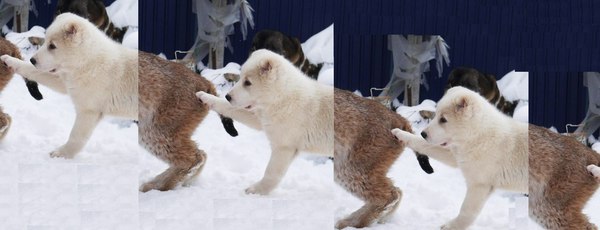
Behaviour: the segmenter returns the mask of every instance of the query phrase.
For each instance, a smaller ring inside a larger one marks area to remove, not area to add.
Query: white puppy
[[[4,55],[0,59],[16,72],[26,78],[40,83],[60,93],[68,94],[74,104],[77,115],[67,143],[49,154],[53,157],[72,158],[83,148],[99,121],[106,115],[114,116],[137,120],[138,114],[138,58],[136,50],[126,48],[113,41],[87,20],[71,13],[66,13],[58,16],[47,30],[45,42],[29,63]]]
[[[499,111],[484,98],[478,94],[463,87],[455,87],[448,90],[444,97],[439,101],[436,114],[429,126],[419,136],[399,129],[392,130],[393,134],[401,141],[405,142],[409,148],[454,167],[458,167],[462,172],[467,184],[467,192],[459,214],[456,218],[444,225],[441,229],[464,229],[473,223],[491,193],[498,188],[524,193],[528,193],[528,125],[512,119]]]
[[[227,100],[202,92],[197,93],[198,98],[210,106],[212,110],[245,124],[250,127],[265,131],[270,142],[272,151],[270,160],[262,180],[246,189],[246,193],[267,194],[275,188],[285,174],[289,166],[300,150],[329,156],[333,156],[334,144],[334,106],[333,102],[334,92],[333,87],[320,84],[307,77],[281,55],[263,49],[254,51],[242,67],[240,80],[226,96]]]

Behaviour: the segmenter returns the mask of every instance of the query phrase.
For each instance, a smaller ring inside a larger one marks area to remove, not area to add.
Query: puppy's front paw
[[[587,169],[590,173],[592,173],[593,176],[596,177],[597,181],[600,182],[600,167],[599,167],[595,165],[589,165],[588,164]]]
[[[266,186],[262,185],[263,184],[259,182],[247,188],[245,191],[246,194],[253,194],[264,195],[268,195],[271,190],[271,189],[266,188]]]
[[[55,158],[59,158],[72,159],[74,156],[74,154],[70,153],[67,151],[63,150],[63,148],[59,148],[49,153],[50,157]]]
[[[396,128],[391,131],[394,136],[400,141],[403,142],[408,143],[408,142],[413,134],[410,133],[400,129]]]
[[[200,91],[196,93],[196,97],[203,103],[207,105],[211,108],[213,108],[214,105],[218,99],[219,98],[215,96],[202,91]]]
[[[466,226],[465,226],[455,219],[443,225],[440,229],[443,230],[461,230],[466,229]]]
[[[0,58],[1,61],[13,72],[17,71],[18,68],[17,68],[21,61],[21,60],[18,59],[8,55],[2,55]]]

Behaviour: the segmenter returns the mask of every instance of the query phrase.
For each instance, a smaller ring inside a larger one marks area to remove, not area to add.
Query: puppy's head
[[[478,94],[466,88],[460,86],[449,89],[443,97],[438,103],[435,116],[429,125],[421,134],[427,141],[435,145],[440,145],[443,147],[448,147],[453,145],[457,139],[469,134],[469,131],[481,120],[480,109],[480,99],[483,99]]]
[[[69,65],[75,65],[79,63],[86,51],[83,47],[85,34],[89,32],[89,28],[85,23],[89,23],[84,19],[72,13],[66,13],[58,16],[50,26],[48,27],[44,43],[30,60],[38,69],[45,71],[54,73]]]
[[[9,41],[3,38],[0,38],[0,56],[3,55],[8,55],[16,58],[21,59],[20,53],[17,47]],[[4,64],[0,62],[0,76],[4,77],[7,76],[12,76],[13,72]]]
[[[252,109],[263,104],[269,103],[271,100],[276,99],[279,93],[277,90],[279,89],[281,84],[285,84],[279,73],[279,69],[282,61],[285,61],[282,56],[265,49],[254,51],[247,61],[241,67],[240,79],[226,96],[232,105],[238,107],[248,109]]]

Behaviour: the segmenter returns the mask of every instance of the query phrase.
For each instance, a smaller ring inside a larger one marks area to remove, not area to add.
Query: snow
[[[120,28],[125,27],[129,27],[123,39],[122,44],[127,47],[135,49],[138,49],[139,26],[138,17],[138,0],[117,0],[110,5],[106,7],[107,14],[114,25]]]
[[[318,82],[324,84],[334,86],[334,42],[333,38],[334,34],[333,24],[328,27],[322,31],[310,37],[307,41],[302,44],[302,48],[306,58],[312,63],[316,64],[319,63],[323,63],[323,66],[319,73],[318,78]]]
[[[312,63],[334,63],[334,45],[333,41],[334,31],[333,24],[328,27],[322,31],[314,35],[302,44],[302,48],[305,55]]]
[[[45,28],[38,26],[33,26],[29,31],[21,33],[10,32],[6,35],[6,39],[17,46],[21,51],[21,55],[24,60],[28,60],[34,55],[37,50],[37,47],[33,46],[27,38],[32,37],[45,38]]]

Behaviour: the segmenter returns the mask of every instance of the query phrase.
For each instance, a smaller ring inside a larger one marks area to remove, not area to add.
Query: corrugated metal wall
[[[279,30],[286,34],[297,37],[302,41],[328,27],[333,21],[334,2],[317,0],[290,1],[270,0],[248,0],[254,11],[253,15],[256,26],[254,30],[249,29],[248,39],[244,40],[236,24],[236,34],[230,37],[234,50],[233,54],[226,50],[225,62],[232,62],[243,63],[247,57],[252,38],[256,32],[265,29],[274,29]],[[158,0],[142,0],[140,4],[140,49],[155,53],[163,52],[171,59],[175,50],[188,50],[193,44],[196,34],[196,18],[191,9],[191,0],[176,1]]]
[[[450,1],[425,0],[421,1],[393,0],[351,1],[330,1],[308,0],[302,1],[248,0],[255,10],[256,29],[250,31],[249,38],[243,42],[240,32],[231,37],[235,52],[233,55],[226,51],[226,62],[232,61],[241,63],[246,59],[252,35],[260,29],[276,29],[298,37],[303,41],[335,21],[336,86],[346,89],[358,89],[366,93],[370,87],[384,87],[391,73],[390,54],[387,48],[386,34],[441,34],[450,46],[451,66],[444,69],[443,78],[439,79],[434,69],[428,75],[429,91],[422,90],[421,98],[439,99],[449,71],[456,66],[471,66],[499,77],[513,69],[530,70],[530,119],[532,123],[548,126],[553,125],[562,131],[566,123],[578,123],[584,117],[587,104],[586,88],[582,87],[581,71],[600,70],[600,62],[595,56],[600,53],[599,35],[600,14],[594,14],[594,10],[600,9],[600,2],[591,0],[557,1],[521,1],[499,0],[470,1],[466,0]],[[170,1],[166,0],[140,0],[140,49],[156,53],[163,52],[172,58],[174,50],[187,50],[193,43],[196,31],[195,15],[191,11],[191,0]],[[39,16],[31,14],[30,25],[46,26],[50,24],[56,1],[34,0],[38,8]],[[105,0],[107,6],[115,0]]]
[[[50,0],[52,1],[44,0],[32,0],[35,4],[37,12],[37,16],[34,12],[30,12],[29,24],[30,28],[36,25],[41,26],[45,28],[51,24],[56,6],[57,0]],[[107,6],[113,3],[116,0],[104,0],[105,5]],[[12,25],[12,22],[9,22],[9,25]]]
[[[444,78],[439,79],[435,70],[427,74],[431,87],[429,91],[421,90],[421,98],[440,99],[447,75],[454,66],[470,66],[495,75],[499,77],[513,69],[534,72],[530,81],[530,119],[532,123],[548,126],[555,125],[562,131],[565,123],[577,124],[584,117],[587,104],[587,97],[578,74],[572,73],[590,70],[600,70],[600,62],[597,57],[600,52],[600,36],[599,32],[600,14],[593,13],[600,8],[600,2],[591,0],[557,1],[513,1],[507,0],[493,1],[489,0],[477,1],[460,0],[456,1],[441,1],[375,0],[371,1],[342,1],[335,14],[335,46],[336,68],[335,85],[341,88],[368,92],[369,87],[383,87],[389,79],[391,70],[390,55],[385,42],[385,34],[441,34],[450,46],[451,67],[444,70]]]

